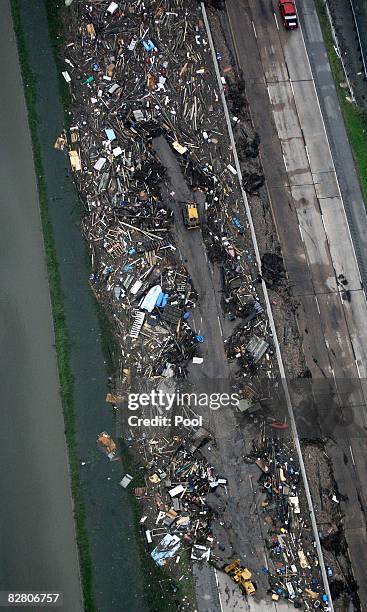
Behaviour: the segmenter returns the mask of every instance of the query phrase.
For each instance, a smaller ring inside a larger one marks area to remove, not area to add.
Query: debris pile
[[[285,275],[285,270],[282,257],[274,253],[270,253],[268,252],[263,255],[261,259],[262,263],[262,275],[268,287],[275,287],[283,282]]]
[[[248,320],[252,304],[262,332],[267,335],[261,303],[263,297],[254,284],[258,274],[246,218],[242,209],[237,174],[229,141],[223,127],[223,113],[201,11],[198,3],[188,0],[151,0],[148,7],[139,2],[73,4],[66,15],[66,48],[64,78],[69,84],[74,100],[73,127],[56,141],[56,148],[68,147],[70,161],[85,210],[83,228],[90,247],[92,263],[91,283],[96,296],[110,314],[121,342],[124,361],[145,377],[160,375],[167,362],[173,364],[174,375],[185,376],[185,362],[195,354],[195,336],[188,323],[189,309],[194,307],[197,295],[176,245],[173,213],[169,203],[162,201],[161,192],[167,173],[154,148],[155,137],[163,135],[177,157],[193,193],[200,192],[205,199],[203,235],[210,258],[220,260],[224,270],[225,308],[229,317],[238,316]],[[231,108],[236,111],[233,122],[239,142],[246,189],[252,192],[260,187],[261,166],[258,157],[259,140],[248,121],[244,83],[234,85],[223,66],[223,78]]]
[[[269,586],[274,601],[283,598],[291,601],[296,608],[312,609],[318,607],[328,611],[328,599],[323,589],[323,584],[308,511],[299,467],[296,453],[292,445],[288,440],[276,437],[263,438],[262,444],[255,448],[247,460],[252,460],[261,470],[259,481],[263,491],[261,506],[268,529],[268,544],[270,563],[270,568],[263,567],[263,571],[268,574]]]
[[[171,441],[165,438],[153,439],[146,439],[141,446],[141,452],[147,469],[146,486],[135,490],[135,495],[144,502],[145,515],[141,520],[144,530],[146,543],[155,562],[159,565],[165,565],[169,559],[177,556],[181,547],[188,549],[192,560],[210,560],[211,546],[213,542],[212,523],[215,518],[208,503],[208,496],[214,493],[218,487],[226,489],[227,480],[216,473],[214,469],[196,450],[208,434],[199,430],[191,442],[175,436]]]
[[[222,272],[222,305],[228,321],[241,320],[225,343],[227,358],[237,365],[238,375],[272,379],[277,375],[271,330],[267,320],[258,269],[252,245],[249,224],[244,211],[232,149],[223,126],[223,112],[200,6],[192,0],[150,0],[147,5],[139,0],[112,2],[102,0],[87,4],[74,2],[68,12],[63,76],[70,85],[74,101],[73,126],[54,145],[67,150],[85,212],[82,226],[90,249],[92,268],[91,287],[113,322],[121,357],[124,391],[128,388],[135,373],[144,379],[187,377],[187,361],[198,358],[203,337],[196,332],[189,315],[199,302],[200,287],[194,287],[187,264],[180,253],[176,209],[163,193],[163,185],[174,201],[175,193],[169,189],[167,168],[157,154],[156,139],[164,137],[179,163],[194,201],[201,199],[203,214],[201,233],[209,259]],[[148,471],[145,486],[134,489],[137,497],[143,501],[145,514],[141,521],[148,550],[158,566],[170,564],[183,548],[188,549],[192,560],[210,560],[213,542],[212,524],[216,517],[208,501],[217,489],[226,491],[227,480],[218,475],[212,465],[182,438],[144,437],[134,441]],[[270,547],[274,569],[268,574],[273,596],[304,602],[322,601],[321,583],[312,541],[312,530],[299,511],[299,473],[282,446],[272,441],[263,445],[253,457],[263,472],[261,483],[266,494],[263,509],[273,532]],[[244,83],[233,83],[225,67],[221,65],[222,83],[226,89],[239,151],[244,188],[251,194],[259,192],[264,180],[259,159],[259,138],[249,125]],[[284,270],[280,256],[266,252],[262,261],[265,282],[274,289],[283,282]],[[97,442],[111,460],[115,453],[110,436],[103,431]],[[129,473],[120,482],[122,488],[134,487]],[[113,404],[118,393],[110,394]]]

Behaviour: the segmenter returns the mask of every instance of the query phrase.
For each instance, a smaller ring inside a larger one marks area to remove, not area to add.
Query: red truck
[[[279,0],[279,8],[280,12],[283,22],[284,27],[288,30],[292,30],[298,28],[298,21],[295,6],[293,0]]]

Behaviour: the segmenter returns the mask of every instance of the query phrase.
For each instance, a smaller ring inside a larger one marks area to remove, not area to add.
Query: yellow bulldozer
[[[241,567],[239,558],[238,558],[224,568],[224,570],[240,588],[246,595],[254,595],[256,590],[254,585],[251,581],[252,574],[247,568]]]
[[[196,203],[187,202],[183,208],[183,217],[184,223],[187,229],[191,229],[198,228],[200,224],[199,223],[199,212]]]

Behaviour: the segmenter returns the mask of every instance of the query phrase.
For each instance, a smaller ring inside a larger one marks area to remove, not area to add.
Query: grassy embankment
[[[11,5],[14,29],[16,35],[30,129],[32,141],[35,170],[37,181],[45,253],[47,263],[48,279],[52,306],[60,388],[64,414],[65,434],[67,444],[76,528],[76,535],[79,553],[82,585],[85,610],[91,612],[95,610],[92,591],[92,569],[88,538],[85,521],[85,510],[81,499],[80,492],[78,469],[78,461],[75,444],[75,428],[73,391],[74,385],[73,376],[70,364],[70,340],[66,324],[60,278],[52,228],[48,212],[48,198],[38,134],[37,95],[37,83],[29,63],[19,7],[17,0],[11,0]]]
[[[339,99],[356,165],[365,201],[367,204],[367,112],[355,104],[351,103],[346,100],[346,90],[340,85],[345,82],[345,77],[340,59],[336,53],[330,25],[324,5],[323,0],[315,0],[317,10],[327,52]]]

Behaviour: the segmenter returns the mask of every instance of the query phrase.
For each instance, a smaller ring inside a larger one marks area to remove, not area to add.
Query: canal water
[[[133,513],[125,491],[118,485],[121,475],[120,463],[111,463],[96,450],[96,436],[102,431],[114,432],[115,424],[111,408],[105,401],[107,386],[107,376],[95,300],[88,284],[88,260],[85,246],[80,229],[80,210],[76,191],[71,180],[67,155],[52,148],[63,127],[63,111],[59,96],[56,67],[48,32],[47,20],[43,0],[19,0],[23,28],[30,66],[37,80],[38,92],[39,137],[48,195],[50,219],[52,223],[64,298],[67,326],[72,340],[71,361],[75,380],[74,389],[78,451],[82,489],[92,559],[94,592],[97,609],[103,612],[117,611],[144,612],[146,608],[141,561],[133,524]]]

